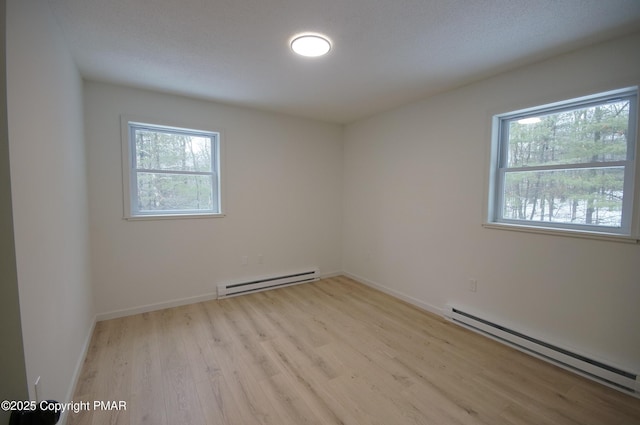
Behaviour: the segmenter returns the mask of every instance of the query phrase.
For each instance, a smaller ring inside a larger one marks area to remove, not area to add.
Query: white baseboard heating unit
[[[298,284],[310,282],[319,280],[319,269],[316,268],[303,271],[293,272],[275,276],[265,277],[250,279],[244,281],[220,284],[217,287],[217,299],[226,298],[239,295],[251,293],[277,288]]]
[[[444,311],[445,317],[457,324],[494,339],[541,359],[611,387],[640,398],[640,377],[636,374],[612,366],[540,340],[481,318],[452,306],[447,305]]]

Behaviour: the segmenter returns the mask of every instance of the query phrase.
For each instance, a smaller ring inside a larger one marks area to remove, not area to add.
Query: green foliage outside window
[[[625,173],[625,162],[628,158],[628,148],[630,100],[621,100],[577,109],[507,121],[505,130],[508,143],[503,143],[505,168],[502,196],[502,218],[506,219],[615,227],[620,227],[622,220]]]
[[[135,200],[137,212],[144,214],[155,213],[218,212],[217,189],[217,176],[215,168],[214,147],[217,142],[217,133],[194,132],[141,125],[131,125],[131,131],[134,142],[134,157],[133,172],[135,176]]]

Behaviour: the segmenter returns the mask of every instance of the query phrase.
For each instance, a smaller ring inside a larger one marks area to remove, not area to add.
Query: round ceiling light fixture
[[[331,49],[331,44],[327,37],[316,34],[305,34],[294,37],[291,43],[291,47],[294,52],[300,55],[308,57],[318,57],[327,54]]]

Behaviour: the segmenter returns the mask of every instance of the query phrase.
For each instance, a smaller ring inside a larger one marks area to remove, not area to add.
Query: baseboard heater
[[[444,314],[446,318],[459,325],[490,337],[543,360],[553,363],[563,368],[634,396],[640,398],[640,379],[638,375],[584,356],[524,334],[481,318],[452,306],[448,305],[445,309]]]
[[[244,280],[246,281],[219,284],[217,287],[217,296],[219,299],[277,288],[298,284],[316,281],[319,280],[319,268],[302,271],[287,273],[280,275]]]

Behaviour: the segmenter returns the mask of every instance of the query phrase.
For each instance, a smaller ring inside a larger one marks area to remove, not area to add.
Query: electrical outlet
[[[469,291],[473,292],[477,292],[477,279],[470,279],[469,282]]]
[[[241,259],[241,264],[244,266],[248,265],[249,260],[248,257],[249,256],[242,256]]]
[[[257,259],[258,264],[263,264],[263,256],[262,254],[258,254]]]

